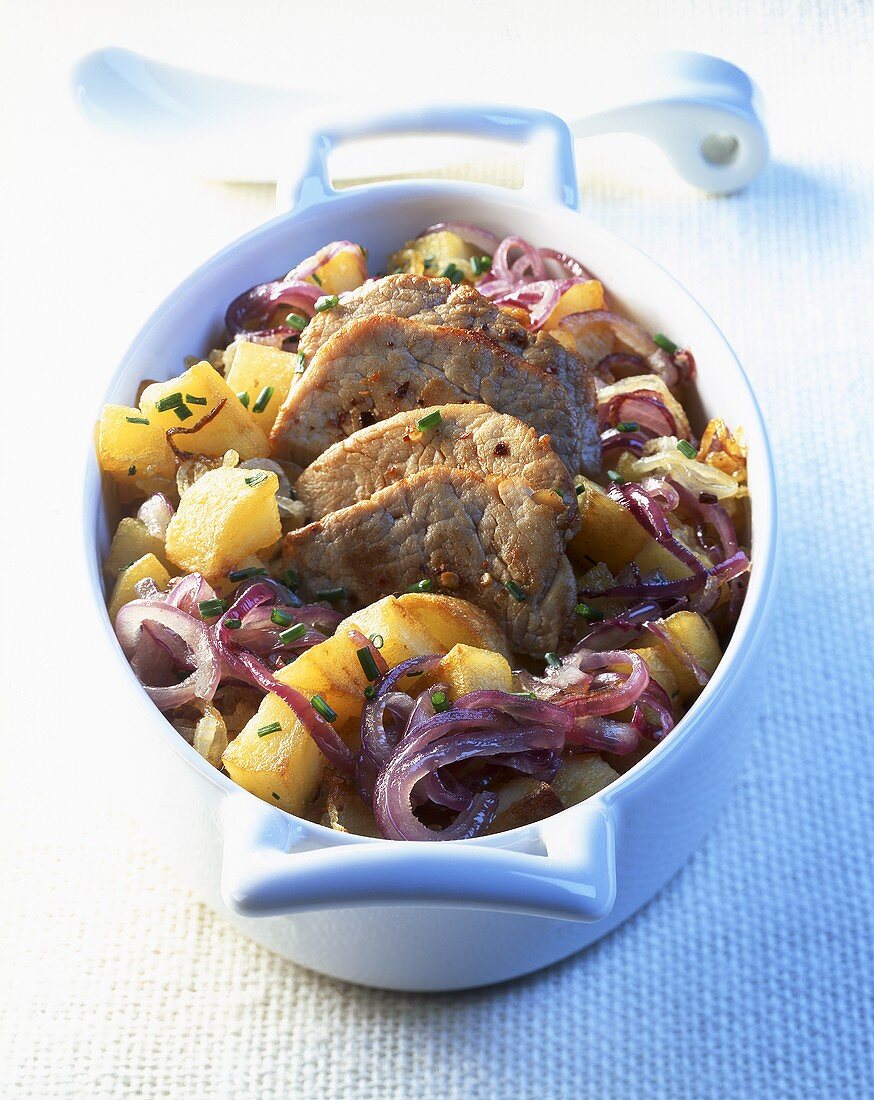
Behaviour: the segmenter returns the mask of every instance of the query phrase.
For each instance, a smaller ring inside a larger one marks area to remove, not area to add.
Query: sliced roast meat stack
[[[490,406],[478,403],[442,405],[435,429],[418,430],[417,424],[428,414],[435,416],[437,409],[405,411],[362,430],[328,448],[301,475],[294,486],[298,497],[313,520],[367,498],[385,487],[432,467],[449,467],[497,477],[521,477],[556,510],[558,525],[570,534],[579,527],[574,485],[565,467],[546,440],[536,430],[512,416],[496,412]]]
[[[591,374],[581,357],[544,332],[533,333],[509,312],[497,306],[468,284],[453,285],[448,279],[436,279],[410,274],[398,274],[370,282],[347,295],[335,308],[316,315],[302,334],[300,348],[308,362],[330,338],[351,321],[374,316],[392,316],[415,320],[421,323],[483,333],[504,349],[521,357],[529,364],[557,377],[564,385],[571,401],[580,412],[583,448],[581,469],[597,473],[600,457],[596,427],[597,422],[594,384]]]
[[[505,629],[513,650],[540,656],[565,642],[575,603],[575,577],[564,551],[564,534],[557,521],[558,512],[520,477],[485,477],[469,471],[434,466],[377,492],[372,496],[286,535],[283,546],[284,565],[298,570],[306,594],[313,598],[320,589],[342,585],[355,603],[364,604],[427,579],[438,589],[466,598],[492,615]]]
[[[595,407],[581,406],[558,376],[550,374],[502,348],[482,333],[425,324],[417,320],[378,315],[348,322],[318,349],[302,378],[286,397],[271,434],[272,453],[305,466],[336,442],[399,412],[448,403],[480,402],[514,416],[550,437],[552,447],[572,473],[597,468],[599,448]]]

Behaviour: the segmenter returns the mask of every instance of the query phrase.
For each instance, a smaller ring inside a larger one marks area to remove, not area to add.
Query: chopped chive
[[[252,413],[260,413],[264,411],[274,392],[274,386],[266,386],[259,395],[252,408]]]
[[[653,336],[653,340],[655,344],[673,356],[680,348],[675,343],[662,333],[655,333]]]
[[[375,681],[379,676],[379,670],[370,648],[365,646],[357,649],[357,656],[365,675],[369,681]]]
[[[131,464],[128,469],[128,476],[134,476],[136,473],[136,464]]]
[[[377,650],[383,649],[384,644],[384,639],[382,635],[378,634],[371,634],[368,640],[372,643]]]
[[[491,268],[491,258],[487,256],[474,256],[469,260],[472,272],[476,276],[485,273]]]
[[[458,284],[464,280],[464,272],[458,268],[454,262],[450,262],[442,272],[442,277],[449,278],[453,284]]]
[[[359,244],[358,246],[365,260],[368,258],[368,248],[365,246]]]
[[[339,303],[339,299],[337,295],[332,295],[321,298],[316,302],[314,307],[316,312],[319,313],[325,312],[336,307]]]
[[[256,732],[258,737],[263,737],[273,733],[281,731],[282,727],[280,722],[272,722],[257,729]],[[274,792],[274,797],[279,797]]]
[[[242,624],[240,619],[233,618],[229,618],[224,620],[224,626],[228,629],[234,630],[240,628]]]
[[[428,256],[423,259],[423,267],[428,268],[434,266],[435,260],[434,256]]]
[[[173,411],[179,420],[182,421],[186,420],[194,415],[190,409],[185,404],[173,408]]]
[[[295,373],[303,373],[305,369],[305,356],[303,352],[297,352],[297,365],[295,369]]]
[[[677,448],[687,459],[695,459],[697,455],[696,449],[685,439],[680,439],[677,444]]]
[[[443,712],[449,709],[449,702],[446,693],[442,691],[438,691],[431,694],[431,701],[436,712]]]
[[[602,621],[605,617],[603,613],[584,602],[578,602],[575,607],[575,613],[591,622]]]
[[[626,483],[624,478],[616,471],[610,468],[607,472],[608,479],[613,483],[618,485],[622,485]]]
[[[200,405],[202,406],[207,404],[207,397],[196,396],[187,394],[185,396],[185,401],[189,404]]]
[[[549,652],[545,654],[545,661],[548,666],[554,668],[561,667],[561,661],[557,654],[553,652]]]
[[[317,693],[312,697],[310,701],[315,710],[328,722],[334,722],[337,718],[337,714],[321,695]]]
[[[258,575],[265,575],[268,571],[263,567],[247,567],[242,569],[234,570],[228,573],[228,579],[232,581],[240,581]]]
[[[429,431],[438,427],[442,420],[442,411],[438,409],[433,412],[420,419],[417,423],[417,430],[421,432]]]
[[[279,633],[279,641],[284,645],[290,644],[303,638],[307,631],[307,627],[305,623],[298,623]]]
[[[565,507],[566,503],[563,495],[560,491],[552,489],[552,492],[558,499],[561,503],[562,507]]]
[[[329,602],[337,602],[343,600],[346,596],[346,592],[345,588],[341,586],[317,590],[315,594],[316,599]]]
[[[299,576],[294,569],[287,569],[283,574],[285,586],[294,591],[299,585]]]
[[[313,272],[311,276],[314,282],[318,286],[322,287],[322,281],[316,272]]]
[[[431,592],[434,587],[433,581],[427,578],[417,582],[406,589],[406,593],[424,593]]]
[[[255,487],[267,480],[267,473],[263,471],[258,471],[252,475],[244,478],[245,484],[251,487]]]
[[[280,800],[280,795],[276,792],[271,792],[274,799],[278,801]]]
[[[236,394],[241,403],[244,407],[248,408],[250,402],[250,398],[248,392],[244,391]]]
[[[176,408],[183,404],[183,396],[181,392],[176,392],[161,398],[157,401],[155,407],[157,411],[161,412]]]
[[[633,432],[639,430],[639,425],[637,422],[629,421],[620,421],[616,426],[616,430],[619,432]]]
[[[363,693],[366,699],[371,700],[376,697],[376,689],[373,684],[369,684],[365,686]]]
[[[527,596],[523,588],[514,581],[510,580],[504,583],[504,586],[511,595],[519,602],[526,602]]]
[[[277,607],[271,611],[271,621],[276,625],[284,627],[290,626],[294,621],[293,616]]]
[[[519,692],[515,692],[509,693],[516,697],[525,698],[535,700],[537,695],[532,691],[523,691]]]
[[[200,614],[202,618],[212,618],[224,612],[228,606],[227,601],[221,598],[209,599],[199,602],[198,606]]]
[[[287,314],[285,320],[287,325],[296,330],[301,331],[306,327],[308,322],[307,319],[294,312]]]
[[[127,416],[126,421],[133,424],[140,424],[149,425],[150,422],[148,418],[133,416],[135,417]]]
[[[586,485],[581,483],[575,486],[575,492],[578,497],[584,494],[586,490]]]

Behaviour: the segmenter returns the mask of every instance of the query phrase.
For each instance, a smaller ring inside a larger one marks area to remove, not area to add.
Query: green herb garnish
[[[308,323],[307,319],[294,312],[287,314],[285,320],[287,325],[298,331],[305,329]]]
[[[357,649],[357,656],[365,675],[369,681],[375,681],[379,676],[379,670],[374,658],[373,654],[370,648],[365,646]]]
[[[294,590],[299,586],[299,574],[293,569],[288,569],[283,573],[284,582],[289,589]]]
[[[319,277],[317,273],[313,272],[311,277],[316,285],[320,287],[322,286],[322,281],[320,277]]]
[[[266,386],[259,395],[252,408],[252,413],[260,413],[264,411],[274,392],[274,386]]]
[[[434,706],[435,712],[443,712],[449,709],[449,702],[446,693],[442,691],[439,691],[432,693],[431,698],[432,705]]]
[[[316,302],[314,307],[316,312],[319,313],[325,312],[336,307],[339,303],[339,299],[336,294],[321,298]]]
[[[305,356],[303,352],[297,352],[297,365],[295,369],[295,373],[303,373],[305,370]]]
[[[624,478],[616,471],[610,468],[607,472],[608,479],[613,483],[619,485],[623,485],[626,483]]]
[[[586,491],[586,485],[581,483],[575,486],[575,492],[577,496],[582,496]]]
[[[662,333],[655,333],[653,336],[653,340],[656,345],[670,354],[673,355],[680,349],[675,343]]]
[[[271,621],[276,625],[284,627],[290,626],[294,621],[293,616],[290,614],[277,607],[272,610],[271,615]]]
[[[133,416],[135,417],[127,416],[126,421],[133,424],[138,424],[149,425],[150,422],[148,418]]]
[[[697,451],[686,439],[680,439],[677,444],[677,448],[687,459],[695,459],[697,456]]]
[[[327,722],[334,722],[337,718],[337,713],[333,709],[321,695],[317,693],[310,700],[313,707]]]
[[[258,471],[250,476],[245,477],[244,479],[246,486],[255,487],[267,480],[267,473],[263,471]]]
[[[523,588],[513,580],[509,580],[504,583],[504,586],[511,595],[519,602],[526,602],[527,596]]]
[[[490,270],[492,262],[491,258],[487,256],[474,256],[469,260],[472,272],[476,276],[482,274]]]
[[[384,639],[382,635],[378,634],[374,634],[369,636],[369,640],[377,650],[383,649],[384,644]]]
[[[229,618],[224,620],[224,626],[228,629],[234,630],[241,628],[242,623],[240,619],[233,618]]]
[[[227,609],[228,605],[224,599],[220,598],[201,600],[198,605],[199,611],[202,618],[212,618],[221,614]]]
[[[364,689],[363,694],[366,699],[371,700],[376,697],[376,687],[372,684],[368,684]]]
[[[256,732],[258,737],[263,737],[273,733],[281,731],[282,727],[280,722],[272,722],[257,729]],[[279,796],[274,793],[274,797],[278,798]]]
[[[134,476],[136,473],[136,464],[131,464],[128,469],[128,476]]]
[[[244,391],[236,394],[239,400],[244,407],[248,408],[250,403],[250,398],[248,392]]]
[[[322,589],[316,591],[315,595],[316,599],[329,602],[338,602],[346,598],[346,592],[345,588],[341,586],[337,587]]]
[[[575,614],[592,622],[602,621],[605,617],[603,613],[584,602],[578,602],[575,607]]]
[[[190,409],[184,404],[173,408],[173,411],[179,420],[182,421],[186,420],[194,415]]]
[[[421,432],[429,431],[438,427],[442,420],[442,411],[438,409],[433,412],[420,419],[417,423],[417,430]]]
[[[183,403],[183,396],[181,392],[176,392],[161,398],[157,401],[155,407],[157,411],[162,412],[181,406]]]
[[[199,405],[203,406],[207,404],[207,398],[203,397],[186,394],[185,396],[185,400],[188,404]]]
[[[554,668],[561,667],[561,661],[557,654],[553,652],[549,652],[545,654],[545,661],[548,666]]]
[[[417,582],[406,589],[406,593],[424,593],[431,592],[434,587],[433,581],[427,578]]]
[[[254,576],[263,575],[267,574],[267,569],[263,567],[247,567],[242,569],[234,570],[228,573],[228,579],[232,581],[241,581]]]
[[[274,799],[278,801],[280,800],[280,795],[276,792],[271,792]]]
[[[464,272],[458,268],[454,262],[450,262],[446,267],[441,274],[442,277],[449,278],[453,284],[459,284],[465,279]]]
[[[279,633],[279,641],[284,645],[288,645],[303,638],[307,631],[307,626],[303,623],[298,623]]]
[[[629,421],[620,421],[616,426],[616,430],[619,432],[633,432],[639,430],[639,425],[637,422]]]

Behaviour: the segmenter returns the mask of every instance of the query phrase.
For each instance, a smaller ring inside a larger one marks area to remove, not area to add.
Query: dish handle
[[[338,193],[331,183],[328,161],[331,153],[341,142],[392,135],[449,134],[459,136],[473,136],[522,145],[524,154],[524,182],[520,193],[533,203],[558,203],[577,211],[579,203],[573,136],[567,122],[546,111],[518,107],[485,105],[420,107],[386,114],[363,113],[357,116],[346,111],[335,122],[315,124],[302,173],[280,180],[277,185],[277,206],[281,210],[321,203],[336,197]]]
[[[472,908],[585,922],[601,920],[612,911],[616,895],[614,824],[609,810],[595,799],[538,824],[535,843],[542,855],[478,842],[406,842],[371,840],[346,834],[321,844],[312,827],[240,790],[226,797],[220,814],[225,846],[220,888],[226,905],[236,914],[255,917],[318,910],[397,905]]]

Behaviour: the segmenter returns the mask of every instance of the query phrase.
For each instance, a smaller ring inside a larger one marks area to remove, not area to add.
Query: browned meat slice
[[[449,593],[462,596],[489,613],[505,628],[512,650],[537,656],[556,648],[567,639],[574,610],[576,585],[553,507],[541,501],[523,479],[487,477],[446,467],[434,467],[387,487],[371,497],[286,535],[283,546],[284,563],[299,573],[303,590],[310,598],[323,588],[342,585],[356,603],[366,604],[427,579]]]
[[[334,334],[350,321],[378,315],[413,318],[422,323],[482,332],[504,348],[522,357],[530,364],[558,377],[566,387],[573,402],[584,412],[587,431],[583,468],[590,472],[600,469],[600,455],[596,427],[596,400],[592,376],[581,357],[544,332],[533,333],[507,311],[497,306],[468,284],[453,285],[448,279],[405,274],[398,274],[368,283],[352,292],[336,308],[317,315],[301,335],[300,349],[308,359]]]
[[[295,485],[296,494],[313,519],[368,498],[388,485],[436,465],[469,470],[483,475],[521,477],[556,510],[559,526],[570,531],[579,527],[575,489],[566,468],[543,437],[515,417],[495,412],[490,406],[473,403],[445,405],[438,409],[405,411],[358,432],[329,448],[302,473]],[[423,416],[439,413],[439,425],[432,430],[418,431],[417,424]]]
[[[271,434],[272,454],[305,466],[335,442],[401,411],[451,403],[481,402],[512,415],[550,437],[553,448],[571,472],[590,468],[586,460],[598,446],[597,423],[573,400],[560,380],[501,348],[483,334],[386,316],[377,316],[349,322],[318,350],[301,381],[291,390],[280,411]]]

